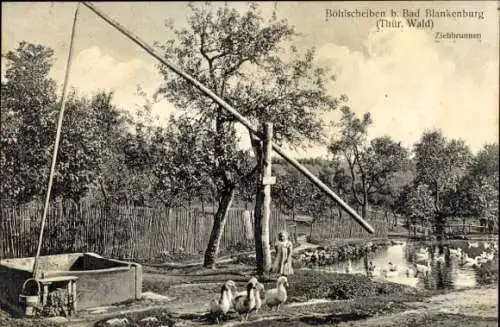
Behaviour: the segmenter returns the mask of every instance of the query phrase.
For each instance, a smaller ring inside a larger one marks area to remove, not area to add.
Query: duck
[[[349,259],[346,267],[345,268],[345,272],[348,274],[352,273],[352,264],[350,259]]]
[[[467,253],[464,253],[462,257],[462,266],[467,267],[473,268],[474,267],[478,265],[477,258],[477,257],[473,259],[469,257]]]
[[[479,247],[479,243],[477,242],[468,242],[468,248],[477,248]]]
[[[461,248],[453,249],[451,248],[449,249],[450,253],[451,256],[460,257],[462,253],[462,249]]]
[[[277,280],[276,284],[276,288],[270,289],[265,292],[265,302],[271,309],[275,307],[278,313],[280,306],[286,302],[287,298],[287,292],[286,287],[289,287],[288,280],[286,276],[280,276]]]
[[[429,274],[431,270],[431,266],[429,262],[427,262],[427,265],[415,264],[415,271],[416,269],[415,277],[419,277],[418,276],[420,273],[423,277],[427,277]]]
[[[419,253],[424,254],[428,254],[429,250],[426,248],[425,247],[421,247],[419,250]]]
[[[229,280],[221,287],[220,295],[215,295],[213,299],[210,302],[210,313],[219,325],[221,318],[226,316],[227,313],[231,307],[232,303],[232,293],[231,288],[237,288],[233,281]]]
[[[439,255],[435,257],[435,261],[440,263],[443,264],[445,263],[445,259],[444,255]]]
[[[484,251],[480,256],[481,260],[485,262],[493,261],[495,257],[495,254],[492,252],[486,252]]]
[[[429,259],[429,255],[428,252],[424,252],[420,251],[420,252],[415,253],[415,262],[420,263],[427,263]]]
[[[387,263],[389,264],[389,271],[394,272],[398,271],[399,270],[399,266],[397,265],[395,265],[391,262]]]
[[[255,289],[256,285],[252,282],[248,282],[246,287],[246,291],[244,295],[239,295],[234,298],[233,306],[235,311],[239,314],[242,320],[247,320],[250,313],[255,310],[256,304]]]

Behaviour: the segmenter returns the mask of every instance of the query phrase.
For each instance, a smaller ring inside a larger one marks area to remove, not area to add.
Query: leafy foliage
[[[6,63],[5,79],[1,85],[1,118],[2,130],[1,135],[2,197],[19,202],[24,202],[42,194],[47,179],[50,162],[49,146],[53,143],[55,132],[55,117],[54,107],[56,103],[56,82],[48,77],[52,65],[54,51],[44,46],[21,42],[17,49],[10,51],[5,55]]]
[[[416,166],[415,186],[418,187],[425,184],[427,202],[429,193],[433,198],[432,204],[434,207],[431,213],[427,211],[427,206],[419,207],[426,209],[415,214],[418,216],[426,212],[428,218],[432,218],[437,228],[437,233],[441,234],[446,218],[453,214],[454,195],[461,180],[464,176],[471,161],[472,157],[470,150],[462,140],[447,140],[439,130],[425,132],[420,141],[416,143],[414,147]],[[415,201],[420,202],[417,198]]]
[[[415,144],[415,155],[417,174],[415,180],[416,184],[427,184],[435,199],[434,203],[436,211],[445,210],[446,203],[442,199],[446,193],[455,190],[461,178],[464,174],[472,158],[470,150],[462,140],[448,140],[444,138],[441,131],[431,131],[423,134],[420,141]]]
[[[348,107],[342,107],[342,117],[336,127],[340,128],[340,134],[338,138],[333,139],[329,147],[330,153],[338,160],[342,159],[346,162],[349,174],[348,180],[345,176],[337,175],[337,181],[340,177],[343,183],[349,184],[350,192],[356,203],[362,206],[363,217],[367,217],[367,209],[370,200],[380,202],[382,196],[391,194],[396,189],[390,187],[392,180],[397,172],[401,171],[408,159],[408,154],[407,150],[387,136],[376,138],[368,142],[367,137],[368,128],[372,122],[371,114],[365,113],[362,118],[358,118],[352,110]]]
[[[411,191],[408,197],[408,203],[407,203],[410,216],[414,222],[419,221],[427,221],[434,216],[435,210],[435,206],[434,199],[431,192],[426,184],[421,184],[423,185],[418,185],[415,189]]]

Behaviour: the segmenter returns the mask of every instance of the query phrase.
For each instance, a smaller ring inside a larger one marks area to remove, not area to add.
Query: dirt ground
[[[433,296],[425,302],[411,303],[407,304],[415,309],[413,309],[385,316],[372,317],[365,320],[356,322],[356,326],[364,327],[381,326],[387,327],[406,326],[445,326],[449,327],[464,326],[498,326],[498,285],[480,289],[473,289],[453,292],[446,294]],[[352,326],[352,324],[346,323],[340,323],[338,327]]]

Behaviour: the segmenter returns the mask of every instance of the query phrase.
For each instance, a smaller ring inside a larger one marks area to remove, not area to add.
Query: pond
[[[373,275],[374,279],[381,279],[414,287],[428,289],[459,289],[477,286],[476,266],[479,264],[498,260],[498,240],[448,241],[444,243],[402,240],[367,255],[369,260],[374,264]],[[358,274],[366,274],[365,263],[366,258],[358,258],[310,268],[325,271]]]

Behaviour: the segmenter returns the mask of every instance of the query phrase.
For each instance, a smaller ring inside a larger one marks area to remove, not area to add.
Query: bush
[[[476,268],[476,276],[477,284],[482,285],[488,285],[498,283],[499,278],[498,271],[498,263],[499,265],[498,259],[493,260],[493,261],[483,264]]]
[[[380,249],[385,248],[392,243],[390,241],[384,240],[385,241],[371,242],[354,242],[341,244],[335,243],[323,246],[319,246],[314,249],[307,249],[299,253],[294,254],[294,266],[312,266],[316,265],[321,266],[325,266],[344,261],[349,259],[354,260],[361,258]],[[311,254],[316,250],[319,252],[317,256]]]
[[[296,274],[289,277],[289,283],[294,285],[290,287],[289,294],[290,298],[306,298],[304,299],[325,298],[335,300],[343,300],[388,294],[395,295],[404,293],[409,287],[399,284],[373,281],[363,275],[342,274],[313,271],[297,271]]]

